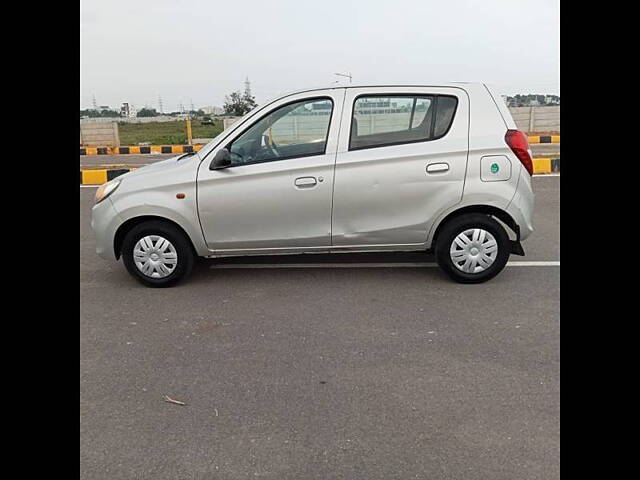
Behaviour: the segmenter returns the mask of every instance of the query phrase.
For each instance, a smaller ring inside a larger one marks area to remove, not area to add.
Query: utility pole
[[[191,119],[190,117],[186,119],[187,137],[187,139],[188,145],[192,145],[192,132],[191,123]]]
[[[248,77],[246,77],[245,84],[245,96],[247,97],[251,97],[251,92],[250,83]]]
[[[159,109],[161,114],[163,114],[163,107],[162,98],[159,94],[158,100],[159,104]]]
[[[96,94],[92,94],[92,101],[93,109],[97,111],[98,109],[96,100],[95,95]]]
[[[192,99],[190,99],[190,103],[191,109],[188,114],[188,116],[186,120],[187,136],[187,141],[188,145],[192,145],[192,136],[191,119],[194,114],[194,105]]]

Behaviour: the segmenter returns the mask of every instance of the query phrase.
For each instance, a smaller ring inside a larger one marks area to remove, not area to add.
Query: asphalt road
[[[141,166],[170,158],[180,154],[142,154],[140,155],[132,154],[126,155],[80,155],[80,167],[92,167],[106,165],[118,165]]]
[[[131,155],[98,155],[80,156],[80,165],[83,167],[94,167],[106,165],[115,165],[140,166],[170,158],[178,154],[147,154],[137,155],[133,154]],[[560,144],[532,144],[531,146],[534,156],[560,156]]]
[[[81,265],[80,372],[80,470],[82,479],[480,479],[559,479],[559,267],[507,267],[496,279],[481,285],[452,284],[437,268],[361,268],[211,269],[220,261],[202,260],[186,282],[172,289],[147,289],[129,277],[121,263],[111,263],[96,257],[89,219],[94,188],[80,188]],[[559,177],[536,177],[536,232],[523,244],[528,256],[511,260],[559,261]],[[351,255],[342,261],[398,261],[403,255]],[[182,406],[163,401],[163,394],[187,404]],[[417,254],[403,256],[413,262]]]

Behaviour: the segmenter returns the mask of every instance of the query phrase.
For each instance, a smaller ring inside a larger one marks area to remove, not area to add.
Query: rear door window
[[[351,123],[351,130],[349,148],[351,150],[426,141],[442,137],[448,130],[453,120],[458,100],[452,96],[421,95],[383,96],[361,96],[355,99]]]

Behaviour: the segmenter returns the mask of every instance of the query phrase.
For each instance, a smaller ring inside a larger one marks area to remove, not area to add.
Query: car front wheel
[[[172,286],[192,270],[194,262],[194,254],[190,244],[184,233],[170,223],[152,220],[135,226],[125,236],[122,247],[122,253],[123,261],[129,273],[145,285],[151,287],[165,287]]]

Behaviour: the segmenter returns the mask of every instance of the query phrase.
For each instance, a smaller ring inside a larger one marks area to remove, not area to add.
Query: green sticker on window
[[[498,173],[499,169],[499,165],[497,163],[493,163],[490,168],[491,172],[491,173],[495,174]]]

